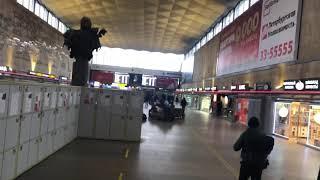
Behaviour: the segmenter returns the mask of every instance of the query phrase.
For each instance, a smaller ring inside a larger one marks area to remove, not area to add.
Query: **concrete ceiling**
[[[191,46],[210,26],[235,0],[42,0],[42,3],[52,11],[62,20],[71,27],[75,28],[79,28],[79,22],[82,16],[87,16],[91,18],[95,26],[107,28],[108,32],[107,36],[102,39],[102,44],[109,47],[117,47],[126,49],[130,49],[154,51],[169,53],[185,53]]]

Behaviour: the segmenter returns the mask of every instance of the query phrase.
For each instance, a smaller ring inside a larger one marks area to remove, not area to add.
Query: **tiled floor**
[[[238,173],[240,156],[238,152],[233,152],[232,145],[244,128],[220,119],[211,117],[209,114],[196,111],[188,111],[185,120],[178,120],[172,123],[155,121],[149,121],[143,125],[142,135],[142,139],[141,143],[130,143],[87,140],[82,139],[75,141],[17,179],[21,180],[120,180],[118,179],[127,180],[235,180]],[[320,164],[320,152],[297,144],[289,144],[284,140],[276,138],[276,143],[275,148],[270,157],[270,165],[268,169],[264,171],[263,180],[315,180]]]

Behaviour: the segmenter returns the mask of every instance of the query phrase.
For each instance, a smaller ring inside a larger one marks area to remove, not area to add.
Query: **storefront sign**
[[[238,86],[238,90],[240,91],[244,91],[249,90],[249,84],[241,84],[239,85]]]
[[[284,90],[288,90],[307,91],[315,91],[320,90],[319,85],[319,79],[306,79],[302,80],[288,80],[284,81]]]
[[[211,87],[207,87],[206,86],[205,91],[212,91],[212,88]]]
[[[97,70],[91,70],[90,82],[91,81],[97,81],[103,84],[111,84],[113,83],[115,78],[114,77],[114,73],[110,72],[103,71]]]
[[[165,77],[157,76],[156,83],[156,87],[160,88],[169,89],[174,89],[178,87],[178,79],[167,77]]]
[[[255,84],[255,88],[253,88],[257,91],[266,91],[271,90],[271,83],[269,82],[265,82],[267,83],[257,83]]]
[[[301,0],[261,0],[255,4],[221,32],[220,41],[220,47],[217,68],[217,75],[219,76],[253,69],[296,60],[297,55],[300,18]]]
[[[231,91],[237,90],[237,86],[236,85],[232,85],[230,88]]]

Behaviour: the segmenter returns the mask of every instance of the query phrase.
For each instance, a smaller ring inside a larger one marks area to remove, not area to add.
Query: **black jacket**
[[[233,147],[235,151],[243,150],[241,152],[241,157],[242,161],[241,162],[247,163],[258,164],[256,165],[265,163],[267,156],[271,153],[273,146],[273,138],[269,137],[262,133],[257,129],[252,128],[248,128],[245,132],[243,132],[235,143]]]

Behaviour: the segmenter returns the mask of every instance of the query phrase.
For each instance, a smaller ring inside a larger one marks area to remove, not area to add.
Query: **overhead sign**
[[[301,7],[301,0],[264,0],[258,2],[255,4],[221,32],[220,41],[220,47],[217,66],[217,75],[219,76],[253,69],[296,60],[297,55],[299,30]]]
[[[178,79],[174,78],[166,77],[157,76],[156,83],[156,87],[160,88],[169,89],[176,89],[178,86]]]
[[[262,82],[260,83],[256,83],[254,89],[257,91],[264,91],[271,90],[271,83],[269,82]]]
[[[231,91],[237,90],[237,86],[235,85],[231,85],[230,88]]]
[[[316,91],[320,90],[319,85],[320,79],[306,79],[302,80],[288,80],[284,81],[284,90],[289,90],[306,91]]]
[[[239,85],[238,86],[238,90],[240,91],[244,91],[249,90],[249,84],[241,84]]]

